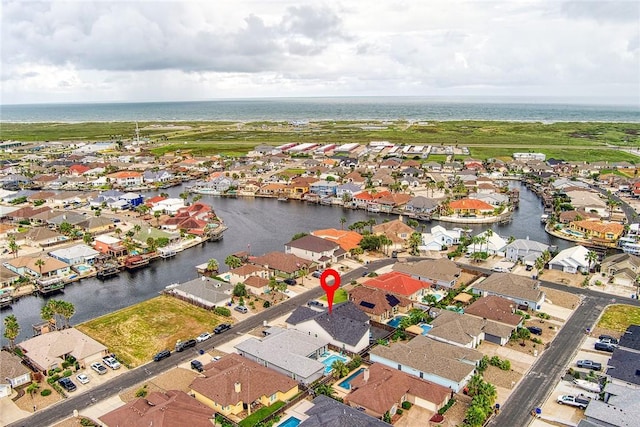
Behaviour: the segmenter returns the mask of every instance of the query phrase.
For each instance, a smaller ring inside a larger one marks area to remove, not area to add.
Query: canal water
[[[17,318],[22,330],[17,342],[32,336],[32,325],[41,322],[40,310],[48,298],[62,299],[75,305],[76,313],[70,321],[73,325],[154,297],[168,285],[187,281],[197,277],[195,266],[214,258],[218,260],[222,271],[227,270],[224,260],[229,254],[241,251],[248,251],[255,256],[274,251],[281,251],[294,234],[324,228],[341,228],[340,217],[346,217],[345,227],[354,222],[374,218],[380,223],[387,219],[396,219],[395,215],[376,214],[330,206],[314,205],[296,201],[281,202],[274,199],[254,198],[226,198],[203,196],[202,201],[210,204],[228,227],[222,240],[203,244],[184,251],[169,259],[159,259],[146,268],[132,272],[124,271],[117,276],[103,281],[92,278],[69,284],[62,293],[54,294],[49,297],[33,296],[24,297],[15,302],[11,307],[0,312],[2,318],[13,313]],[[494,232],[505,237],[527,238],[558,246],[562,249],[571,244],[546,234],[540,222],[542,205],[535,195],[518,182],[513,182],[521,192],[520,206],[509,223],[492,225]],[[185,190],[182,186],[163,190],[175,197]],[[477,233],[488,227],[478,225],[470,227]],[[425,231],[439,222],[425,224]],[[441,223],[444,227],[451,228],[456,225]],[[6,339],[2,338],[2,344],[7,345]],[[153,193],[144,193],[149,198]]]

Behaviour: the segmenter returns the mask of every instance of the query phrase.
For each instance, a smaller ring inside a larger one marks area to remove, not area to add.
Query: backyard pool
[[[278,427],[297,427],[301,422],[302,421],[297,418],[292,416],[288,418],[278,425]]]
[[[458,307],[454,305],[450,305],[446,306],[446,309],[452,311],[462,314],[464,313],[464,309],[460,307]]]
[[[321,361],[325,366],[325,370],[324,371],[325,375],[327,375],[331,372],[332,368],[331,367],[334,362],[338,360],[343,361],[341,362],[345,363],[349,360],[347,358],[336,354],[333,354]]]
[[[387,324],[395,328],[397,328],[400,322],[404,316],[396,316],[387,322]]]
[[[351,375],[341,382],[340,381],[339,386],[348,390],[352,389],[350,384],[352,380],[363,372],[366,368],[360,368],[355,372]]]
[[[77,265],[73,268],[80,273],[83,273],[89,271],[90,269],[91,268],[85,265]]]
[[[425,323],[421,323],[417,325],[424,331],[420,334],[425,335],[427,335],[429,331],[433,328],[433,326]]]

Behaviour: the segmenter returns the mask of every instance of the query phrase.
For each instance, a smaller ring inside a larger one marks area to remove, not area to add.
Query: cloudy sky
[[[384,0],[291,1],[287,0],[172,1],[60,1],[1,0],[1,103],[205,100],[227,98],[318,96],[539,96],[600,98],[608,102],[640,103],[640,3],[636,0],[608,1],[586,0],[571,1],[549,0],[530,1]]]

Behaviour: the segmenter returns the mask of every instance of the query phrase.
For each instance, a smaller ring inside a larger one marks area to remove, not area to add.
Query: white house
[[[285,244],[285,254],[291,254],[309,260],[316,262],[324,268],[329,263],[334,263],[346,257],[347,252],[342,249],[337,243],[311,235],[308,235]]]
[[[569,273],[588,272],[590,266],[587,257],[589,250],[581,245],[579,245],[565,249],[558,253],[553,259],[549,261],[549,270],[557,270]]]
[[[169,215],[175,215],[178,211],[180,209],[185,207],[184,200],[179,198],[168,198],[154,204],[151,209],[152,212],[160,211],[165,213]]]

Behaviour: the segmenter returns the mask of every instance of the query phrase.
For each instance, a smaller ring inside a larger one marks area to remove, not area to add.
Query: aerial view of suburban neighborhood
[[[383,123],[325,123],[303,122],[223,124],[237,132],[291,132],[295,138],[344,127],[361,133],[351,142],[238,143],[242,153],[202,152],[197,143],[171,143],[166,135],[180,139],[195,126],[176,123],[119,123],[127,134],[98,138],[63,138],[64,129],[45,139],[46,125],[3,125],[4,132],[35,136],[2,140],[0,202],[2,341],[0,356],[0,418],[3,425],[102,426],[483,426],[629,426],[637,423],[640,394],[640,160],[566,160],[529,149],[475,158],[473,148],[454,141],[401,143],[382,139],[363,141],[370,130],[398,128],[437,133],[438,123],[398,121]],[[626,141],[616,153],[638,159],[638,124],[600,124]],[[322,282],[331,270],[341,282],[329,301]],[[451,124],[464,132],[473,122]]]

